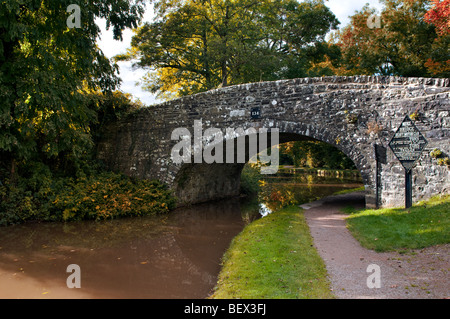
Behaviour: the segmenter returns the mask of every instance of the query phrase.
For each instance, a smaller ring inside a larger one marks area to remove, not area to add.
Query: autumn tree
[[[436,26],[437,32],[441,37],[450,33],[450,0],[432,0],[433,6],[425,15],[425,20],[430,23]]]
[[[393,75],[417,77],[427,77],[432,75],[424,64],[434,53],[433,45],[437,37],[436,27],[426,22],[424,17],[430,8],[430,2],[426,0],[382,0],[384,7],[383,11],[379,14],[367,5],[360,11],[351,17],[351,24],[339,31],[336,43],[342,48],[343,62],[347,71],[352,74],[383,75]],[[448,54],[448,49],[440,42],[439,47],[442,54]],[[377,14],[380,18],[381,26],[373,22]]]
[[[155,0],[156,20],[151,23],[146,23],[137,29],[130,48],[126,54],[118,56],[116,60],[136,60],[135,66],[150,70],[145,80],[147,89],[164,97],[169,98],[206,91],[221,86],[266,80],[272,80],[305,76],[312,62],[318,62],[321,52],[328,49],[324,36],[332,29],[337,27],[338,22],[322,0],[309,0],[302,2],[290,0]]]
[[[425,20],[426,22],[435,26],[438,36],[434,41],[432,48],[432,54],[425,64],[428,70],[433,76],[450,77],[450,55],[449,51],[450,43],[450,0],[433,0],[433,6],[425,15]]]
[[[94,20],[98,18],[105,18],[109,27],[113,28],[115,40],[121,39],[123,29],[136,27],[144,11],[143,0],[0,0],[0,149],[1,163],[10,162],[11,177],[16,176],[16,163],[38,157],[52,161],[62,154],[72,157],[80,156],[92,142],[89,132],[89,123],[96,115],[86,102],[86,91],[112,91],[117,87],[120,81],[117,75],[117,68],[95,44],[101,32]],[[68,19],[73,12],[68,11],[69,5],[78,5],[80,16],[77,16],[80,26],[69,28]]]

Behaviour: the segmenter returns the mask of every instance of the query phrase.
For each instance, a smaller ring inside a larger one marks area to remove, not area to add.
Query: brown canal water
[[[0,298],[50,298],[159,299],[205,299],[215,286],[220,269],[221,258],[235,236],[241,232],[245,225],[266,214],[277,205],[269,200],[279,201],[284,196],[301,204],[332,194],[336,191],[363,186],[355,178],[324,176],[296,172],[295,176],[279,174],[277,178],[267,179],[263,187],[265,195],[254,201],[244,200],[239,198],[178,209],[167,215],[124,219],[101,222],[51,223],[32,223],[0,228]],[[66,281],[71,274],[66,268],[73,263],[79,266],[81,288],[68,289]]]

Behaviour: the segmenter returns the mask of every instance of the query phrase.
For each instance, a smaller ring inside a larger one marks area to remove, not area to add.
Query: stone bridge
[[[174,164],[171,159],[171,150],[180,140],[172,140],[172,132],[177,128],[187,128],[194,136],[194,121],[202,121],[203,129],[216,128],[223,130],[230,128],[279,129],[280,143],[299,140],[320,140],[335,146],[342,151],[353,161],[360,172],[366,188],[366,207],[381,207],[404,206],[405,170],[387,145],[406,116],[417,114],[416,126],[429,142],[413,171],[413,201],[427,199],[436,194],[450,193],[450,169],[429,155],[434,148],[441,149],[445,156],[450,156],[450,79],[353,76],[345,77],[303,78],[283,81],[254,83],[227,87],[166,102],[159,105],[144,108],[107,127],[98,146],[98,157],[111,169],[134,177],[146,179],[157,179],[166,183],[173,189],[179,200],[179,205],[204,202],[239,195],[240,175],[244,164],[205,164]],[[387,161],[377,165],[374,149],[376,144],[387,148]],[[251,111],[259,107],[260,118],[252,118]]]

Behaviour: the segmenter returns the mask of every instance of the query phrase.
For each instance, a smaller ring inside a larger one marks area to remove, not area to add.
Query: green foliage
[[[430,156],[435,159],[436,159],[437,164],[441,166],[446,166],[450,167],[450,160],[448,156],[441,150],[436,148],[430,152]]]
[[[248,164],[247,163],[244,168],[241,175],[241,185],[240,183],[241,194],[248,195],[250,195],[249,196],[258,194],[260,190],[260,186],[259,181],[261,178],[260,169],[259,167],[255,165],[255,166]]]
[[[286,143],[280,146],[280,165],[290,165],[290,163],[298,167],[322,168],[341,169],[355,169],[354,163],[342,152],[330,144],[322,142],[310,141],[298,141]]]
[[[437,161],[438,165],[443,166],[450,166],[450,159],[447,157],[443,158],[441,158],[437,159]]]
[[[0,180],[0,225],[5,225],[18,223],[32,219],[48,219],[48,210],[45,209],[47,199],[52,196],[54,189],[62,186],[58,183],[54,183],[52,174],[47,166],[41,163],[34,163],[29,168],[30,175],[26,178],[20,177],[16,183],[12,183],[6,179]]]
[[[0,178],[13,177],[10,171],[11,167],[11,160],[14,159],[16,177],[20,175],[24,177],[28,177],[30,168],[37,163],[45,164],[50,169],[57,174],[62,174],[66,176],[75,176],[79,171],[95,173],[90,167],[92,158],[95,151],[94,144],[100,136],[102,128],[109,123],[119,119],[143,106],[140,102],[133,102],[130,94],[125,94],[119,91],[114,92],[104,93],[100,92],[88,93],[84,96],[88,110],[92,113],[92,117],[83,124],[86,128],[85,137],[85,143],[83,144],[75,140],[67,141],[68,145],[72,143],[72,150],[66,150],[49,158],[47,153],[38,150],[27,158],[17,162],[12,153],[0,150]],[[40,134],[34,138],[37,145],[43,145],[46,135]]]
[[[87,2],[83,0],[0,0],[0,153],[11,162],[11,174],[14,173],[15,162],[33,159],[37,155],[42,159],[53,160],[61,154],[69,154],[73,157],[84,156],[84,150],[93,145],[88,125],[96,118],[95,112],[89,108],[86,92],[94,90],[112,91],[119,85],[120,81],[116,73],[118,68],[105,57],[96,44],[100,31],[94,20],[98,18],[106,18],[108,26],[113,27],[115,39],[121,39],[122,30],[127,27],[135,27],[143,13],[143,0],[96,0]],[[69,29],[67,25],[68,14],[66,9],[71,3],[80,5],[82,27]]]
[[[90,124],[90,133],[95,142],[100,136],[102,128],[109,123],[119,120],[134,111],[143,107],[143,104],[139,101],[133,101],[131,94],[120,92],[122,91],[116,91],[112,92],[108,92],[104,93],[100,92],[96,92],[87,94],[88,106],[96,115],[95,119]]]
[[[339,53],[334,46],[325,43],[325,35],[332,29],[337,27],[338,21],[322,0],[309,0],[300,2],[293,0],[243,0],[181,1],[155,0],[156,18],[154,22],[145,24],[136,30],[136,34],[132,41],[132,46],[127,53],[116,57],[117,60],[138,60],[137,66],[153,69],[146,79],[148,89],[166,98],[181,96],[205,91],[222,86],[266,80],[273,80],[306,76],[311,64],[323,60],[326,53],[333,58]]]
[[[100,171],[92,166],[93,144],[101,127],[109,121],[118,119],[140,105],[131,101],[130,96],[114,91],[120,83],[117,73],[118,67],[106,58],[96,44],[100,31],[94,20],[105,17],[108,27],[113,28],[115,40],[120,40],[125,28],[136,27],[143,13],[143,0],[95,0],[87,2],[83,0],[0,0],[0,225],[6,225],[31,220],[58,221],[63,220],[100,219],[165,212],[174,205],[168,189],[156,182],[136,181],[117,175]],[[67,25],[67,7],[71,4],[79,4],[81,11],[81,28],[69,29]]]
[[[64,189],[56,195],[52,203],[55,214],[58,220],[71,221],[75,220],[90,219],[100,220],[131,216],[140,216],[164,213],[174,208],[175,202],[167,188],[155,181],[135,180],[119,175],[111,173],[106,173],[96,176],[84,177],[69,181]]]
[[[47,221],[70,221],[90,219],[97,220],[110,219],[129,216],[139,216],[164,213],[174,208],[175,200],[168,188],[156,181],[134,180],[119,174],[104,172],[97,172],[91,175],[81,174],[78,178],[58,177],[54,176],[45,164],[35,163],[29,169],[33,172],[26,178],[20,177],[15,185],[6,180],[0,184],[0,225],[14,224],[32,220]]]
[[[434,150],[430,152],[430,155],[431,157],[436,159],[441,157],[443,154],[443,152],[439,149],[435,148],[437,149],[434,149]]]
[[[356,124],[358,121],[358,116],[354,114],[349,113],[348,115],[347,113],[346,119],[349,124]]]

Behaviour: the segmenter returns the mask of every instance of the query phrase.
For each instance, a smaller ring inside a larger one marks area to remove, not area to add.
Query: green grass
[[[335,195],[340,195],[347,194],[355,192],[365,191],[365,187],[364,186],[357,188],[349,189],[338,191],[332,194]]]
[[[396,251],[406,249],[418,249],[437,245],[450,243],[450,195],[445,196],[439,196],[427,201],[421,202],[415,205],[410,209],[404,209],[396,208],[373,210],[363,210],[359,211],[346,207],[343,211],[351,214],[347,218],[347,224],[348,228],[356,239],[365,247],[379,252],[392,251]]]
[[[222,270],[219,276],[218,284],[211,298],[224,299],[315,299],[334,298],[331,292],[324,263],[313,246],[313,242],[301,209],[295,206],[290,206],[256,221],[246,227],[233,241],[229,249],[224,256]]]

